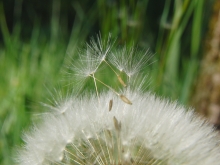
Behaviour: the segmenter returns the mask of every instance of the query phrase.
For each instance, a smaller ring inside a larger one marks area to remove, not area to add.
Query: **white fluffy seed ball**
[[[149,93],[142,94],[140,92],[128,90],[124,95],[132,101],[132,105],[126,104],[111,92],[99,94],[99,102],[95,95],[86,96],[82,98],[71,97],[60,103],[56,112],[47,115],[42,119],[42,123],[34,127],[31,132],[27,132],[24,137],[25,145],[19,152],[17,162],[22,165],[61,164],[71,165],[74,164],[92,164],[94,165],[121,164],[125,165],[130,164],[145,164],[194,165],[218,165],[220,161],[219,139],[217,133],[213,131],[213,127],[197,116],[190,110],[189,111],[175,103],[160,99]],[[109,111],[109,101],[113,99],[111,111]]]

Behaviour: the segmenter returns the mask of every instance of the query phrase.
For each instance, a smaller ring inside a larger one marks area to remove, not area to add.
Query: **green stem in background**
[[[5,44],[8,45],[10,41],[10,34],[7,26],[4,10],[3,3],[1,0],[0,5],[0,23],[1,31],[3,35],[3,39]]]
[[[188,101],[193,81],[195,78],[196,71],[198,68],[198,57],[201,41],[202,36],[201,35],[201,28],[204,20],[201,18],[203,18],[204,2],[206,1],[202,0],[198,0],[194,2],[196,7],[194,11],[193,20],[192,30],[191,41],[191,47],[190,51],[191,55],[191,60],[189,60],[188,65],[188,66],[185,73],[186,75],[184,78],[183,82],[184,82],[181,89],[183,89],[179,92],[181,93],[180,98],[180,102],[186,104]]]
[[[53,50],[55,46],[56,48],[56,45],[52,45],[52,43],[55,43],[51,41],[59,39],[58,38],[59,23],[60,17],[60,0],[53,0],[52,5],[52,14],[51,18],[52,16],[51,21],[51,40],[50,44],[51,44],[50,46]]]
[[[181,40],[183,33],[186,29],[187,25],[194,10],[196,10],[202,7],[196,5],[198,1],[196,0],[191,1],[187,0],[185,0],[182,4],[178,1],[175,1],[175,10],[173,18],[173,22],[171,28],[171,30],[166,40],[167,41],[163,41],[164,31],[165,30],[160,29],[160,34],[158,40],[157,49],[161,49],[157,51],[164,57],[162,58],[161,63],[159,69],[159,77],[157,83],[157,85],[163,93],[171,93],[167,91],[166,91],[164,87],[160,85],[162,84],[168,84],[171,90],[174,86],[179,86],[176,84],[181,83],[185,83],[179,78],[181,78],[179,72],[179,66],[182,62],[181,61],[182,55],[181,57],[182,52],[180,42],[181,44]],[[161,20],[165,21],[166,15],[168,18],[169,4],[168,2],[166,5],[167,10],[164,9],[164,15],[165,15]],[[178,92],[174,91],[175,92],[171,92],[172,97],[176,97],[174,93],[181,93],[181,91]],[[165,43],[165,44],[162,48],[162,42],[166,42]],[[185,90],[189,91],[189,85]],[[201,42],[197,40],[198,44]],[[195,55],[191,55],[191,57],[193,56]]]

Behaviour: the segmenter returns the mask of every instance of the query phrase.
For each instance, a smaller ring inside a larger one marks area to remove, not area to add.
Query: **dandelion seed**
[[[105,62],[111,69],[115,74],[117,77],[120,83],[125,87],[127,86],[123,80],[122,79],[120,75],[118,75],[116,71],[112,68],[110,64],[108,64],[108,62],[104,60]]]
[[[113,100],[111,99],[109,102],[109,111],[113,110],[112,109],[113,104]]]
[[[128,98],[123,95],[119,95],[122,101],[128,104],[132,105],[132,103]]]
[[[100,64],[102,62],[105,61],[106,57],[110,52],[113,47],[113,46],[115,42],[114,40],[112,41],[111,35],[110,33],[107,39],[108,40],[103,40],[101,39],[101,35],[98,35],[96,40],[93,38],[91,39],[90,44],[87,44],[89,50],[98,60]]]
[[[117,77],[120,83],[125,87],[127,87],[127,86],[120,76],[118,75]]]
[[[115,66],[122,72],[122,71],[126,73],[129,76],[127,77],[131,77],[140,72],[144,68],[151,57],[149,52],[148,50],[144,52],[140,51],[139,51],[133,47],[129,48],[125,47],[120,50],[118,50],[112,54],[110,58],[110,62]]]
[[[115,128],[119,133],[121,129],[121,123],[119,122],[118,121],[114,115],[113,119]]]
[[[71,66],[69,66],[70,73],[68,73],[68,78],[69,76],[71,83],[69,84],[73,84],[77,87],[75,89],[82,87],[88,78],[92,75],[96,73],[99,66],[100,65],[98,60],[93,57],[91,53],[87,50],[83,50],[83,51],[79,53],[79,60],[77,60],[77,64],[75,61]]]

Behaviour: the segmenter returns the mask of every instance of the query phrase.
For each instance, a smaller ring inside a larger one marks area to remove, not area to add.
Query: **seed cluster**
[[[17,164],[22,165],[196,165],[218,165],[220,161],[220,146],[218,134],[214,132],[212,126],[196,116],[191,110],[187,110],[183,107],[175,103],[159,98],[148,92],[144,93],[142,90],[147,79],[146,75],[141,74],[141,70],[145,67],[146,63],[149,59],[148,53],[139,51],[134,48],[125,47],[118,49],[114,48],[115,41],[111,41],[111,36],[106,40],[102,40],[99,36],[96,41],[92,39],[85,49],[80,52],[77,62],[72,64],[69,68],[73,73],[69,74],[73,81],[74,89],[80,91],[80,87],[84,88],[88,79],[93,82],[95,93],[88,93],[79,97],[78,94],[71,95],[62,100],[56,101],[55,106],[51,106],[47,105],[51,113],[45,113],[40,124],[33,126],[32,130],[24,135],[25,146],[18,150]],[[106,66],[111,72],[122,89],[120,90],[114,87],[110,82],[106,82],[98,76],[98,71],[102,71],[102,66]],[[103,86],[108,91],[101,91],[98,84]]]
[[[114,93],[124,102],[131,105],[132,101],[123,93],[122,93],[126,88],[130,88],[134,87],[136,90],[139,86],[143,87],[143,84],[137,84],[136,80],[141,77],[142,81],[146,81],[146,77],[140,76],[140,72],[144,69],[147,63],[151,57],[149,50],[141,51],[132,47],[119,47],[115,46],[116,41],[112,39],[110,34],[106,40],[102,40],[101,36],[97,36],[96,41],[94,38],[87,44],[85,48],[80,50],[78,56],[78,60],[74,62],[69,67],[69,72],[68,74],[71,79],[70,83],[74,83],[75,89],[81,89],[85,83],[88,79],[92,79],[95,87],[97,97],[99,98],[99,91],[97,83],[101,84]],[[110,84],[104,83],[104,81],[100,79],[96,76],[101,69],[102,71],[102,67],[106,67],[109,68],[116,78],[120,85],[124,88],[119,92],[114,88]]]

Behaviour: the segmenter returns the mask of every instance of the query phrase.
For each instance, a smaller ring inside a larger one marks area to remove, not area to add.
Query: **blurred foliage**
[[[196,85],[194,89],[193,95],[191,97],[191,102],[193,106],[200,114],[205,117],[219,130],[220,128],[220,12],[220,1],[215,1],[214,5],[213,3],[212,15],[210,16],[210,20],[208,26],[208,31],[207,31],[204,43],[204,48],[203,52],[204,56],[202,60],[198,78],[197,79]]]
[[[0,164],[7,165],[12,164],[13,152],[13,148],[21,143],[22,130],[43,110],[39,107],[39,102],[44,101],[49,92],[44,88],[52,88],[64,78],[60,75],[61,66],[69,60],[63,60],[68,56],[73,56],[76,52],[76,47],[83,42],[88,41],[91,36],[95,36],[99,32],[104,36],[111,32],[112,36],[117,38],[117,44],[137,45],[141,48],[150,48],[154,54],[153,61],[156,61],[148,67],[151,71],[150,89],[154,91],[159,95],[168,97],[171,99],[177,99],[182,103],[187,104],[194,79],[196,75],[202,51],[201,46],[206,30],[210,12],[213,1],[197,0],[117,0],[109,0],[105,1],[101,0],[94,1],[86,0],[81,1],[77,0],[65,0],[67,1],[55,0],[42,1],[34,0],[6,0],[0,3],[0,27],[1,25],[0,38],[0,120],[1,131],[0,138]]]

